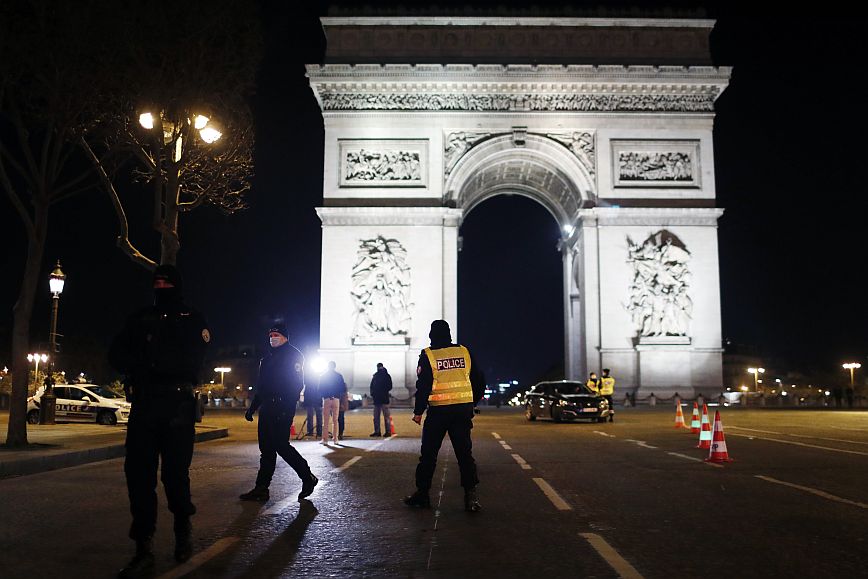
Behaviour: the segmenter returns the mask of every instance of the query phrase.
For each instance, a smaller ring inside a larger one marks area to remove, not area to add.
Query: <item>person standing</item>
[[[266,502],[269,498],[269,488],[275,469],[278,454],[293,469],[302,481],[302,488],[298,496],[299,501],[311,495],[319,479],[312,474],[307,462],[289,442],[292,425],[297,404],[304,386],[304,358],[301,352],[288,342],[288,333],[284,323],[276,323],[268,331],[270,354],[261,361],[253,402],[244,416],[249,421],[253,421],[254,414],[259,408],[258,438],[261,455],[259,469],[254,488],[238,497],[242,500]]]
[[[370,391],[374,406],[374,432],[369,436],[376,437],[381,436],[380,421],[380,415],[382,412],[383,418],[384,429],[382,432],[382,436],[387,437],[391,434],[390,422],[391,418],[390,411],[390,392],[392,388],[392,379],[388,372],[382,363],[377,363],[377,371],[373,376],[370,385]]]
[[[322,399],[317,386],[312,384],[305,384],[303,405],[306,410],[306,436],[314,436],[314,419],[315,421],[315,434],[318,440],[322,435]]]
[[[613,399],[615,380],[610,374],[610,369],[604,368],[602,371],[602,375],[600,382],[599,392],[608,402],[610,412],[609,417],[609,422],[614,422],[614,406]]]
[[[591,372],[588,380],[586,383],[586,385],[591,392],[596,395],[599,395],[600,381],[595,372]]]
[[[322,444],[328,444],[328,435],[331,434],[334,445],[338,442],[340,433],[338,421],[340,410],[340,403],[342,395],[347,394],[347,388],[344,379],[340,373],[336,372],[336,364],[333,360],[328,363],[328,369],[320,378],[320,384],[319,389],[322,400],[323,408],[324,426],[322,434]]]
[[[478,484],[477,469],[472,453],[471,431],[475,405],[481,400],[485,389],[485,377],[473,360],[467,347],[452,343],[450,328],[446,320],[435,320],[431,325],[429,335],[431,346],[422,350],[418,361],[415,403],[413,421],[420,424],[427,408],[427,415],[422,429],[421,455],[415,473],[416,492],[403,500],[409,507],[430,508],[430,491],[439,451],[444,437],[448,432],[459,466],[461,485],[464,489],[464,506],[466,511],[475,512],[481,510],[476,488]]]
[[[129,536],[136,544],[135,556],[119,573],[119,577],[137,577],[148,573],[154,566],[152,543],[157,517],[157,469],[161,461],[161,476],[169,509],[174,514],[175,558],[178,562],[188,561],[192,554],[191,526],[190,517],[197,511],[191,500],[189,469],[192,460],[195,431],[195,401],[193,389],[199,382],[199,374],[211,336],[205,318],[183,302],[181,275],[173,265],[159,265],[153,273],[154,305],[140,310],[129,317],[122,331],[112,342],[109,353],[109,363],[125,376],[125,390],[132,407],[126,434],[126,456],[124,466],[132,519]]]
[[[346,391],[341,395],[340,402],[338,420],[339,431],[338,440],[344,440],[345,420],[345,414],[349,409],[349,399],[348,392]]]

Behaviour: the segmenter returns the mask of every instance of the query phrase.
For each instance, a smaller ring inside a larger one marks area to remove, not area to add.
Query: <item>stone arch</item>
[[[561,226],[576,225],[580,209],[596,200],[596,186],[592,167],[588,167],[562,143],[543,135],[529,134],[523,136],[521,144],[517,144],[514,134],[508,133],[486,139],[465,152],[446,179],[444,199],[447,205],[461,209],[465,215],[482,202],[496,195],[508,193],[523,195],[535,200],[545,207]]]

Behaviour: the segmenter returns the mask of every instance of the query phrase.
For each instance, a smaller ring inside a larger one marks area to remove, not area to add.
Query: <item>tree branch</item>
[[[183,212],[189,212],[203,204],[206,199],[206,195],[200,194],[193,201],[189,202],[179,202],[177,205],[178,211]]]
[[[18,212],[22,220],[29,239],[33,239],[35,232],[35,227],[32,219],[12,185],[7,173],[1,155],[0,157],[0,180],[9,197],[11,202]]]

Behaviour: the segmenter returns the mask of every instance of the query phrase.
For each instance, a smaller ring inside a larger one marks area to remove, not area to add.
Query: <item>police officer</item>
[[[190,517],[197,511],[191,500],[189,473],[194,441],[195,402],[193,388],[199,381],[199,372],[211,337],[204,317],[183,303],[181,275],[173,265],[160,265],[153,273],[154,305],[132,314],[110,347],[109,360],[114,368],[125,375],[125,389],[132,406],[127,429],[125,470],[132,520],[129,536],[136,544],[135,555],[118,577],[138,577],[153,569],[152,537],[155,531],[157,512],[156,490],[158,462],[162,461],[162,479],[170,511],[174,514],[175,558],[179,563],[188,560],[192,553]]]
[[[261,362],[254,398],[245,415],[247,421],[253,421],[254,414],[259,408],[258,438],[261,455],[260,465],[254,489],[239,496],[240,500],[266,502],[269,498],[269,487],[275,470],[277,454],[298,474],[303,484],[297,499],[301,500],[312,494],[319,479],[311,473],[308,463],[289,442],[296,407],[304,387],[304,358],[301,352],[288,342],[288,333],[285,325],[279,321],[270,328],[268,334],[271,351]]]
[[[602,376],[600,380],[600,385],[599,392],[608,402],[610,411],[609,418],[609,422],[614,422],[614,409],[613,396],[615,383],[615,379],[610,376],[610,369],[604,368],[602,371]]]
[[[448,433],[459,464],[461,484],[465,491],[464,500],[465,510],[475,512],[481,509],[476,490],[478,482],[476,465],[472,455],[471,431],[475,405],[484,395],[485,383],[483,374],[473,362],[468,349],[461,345],[453,344],[448,323],[443,320],[435,320],[431,325],[429,335],[431,347],[423,349],[418,360],[414,416],[413,421],[420,425],[427,406],[427,416],[423,426],[420,458],[415,475],[417,491],[403,500],[410,507],[430,508],[430,490],[439,452],[444,436]]]
[[[599,394],[600,385],[600,381],[595,372],[591,372],[589,378],[589,379],[586,383],[587,388],[594,394],[597,395]]]

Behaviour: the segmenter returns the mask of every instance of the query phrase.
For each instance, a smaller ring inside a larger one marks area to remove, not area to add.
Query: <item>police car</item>
[[[65,384],[54,386],[53,390],[56,397],[56,422],[94,422],[105,425],[111,425],[128,422],[131,405],[125,400],[124,396],[115,393],[102,386],[90,384]],[[31,424],[38,424],[40,403],[44,389],[40,389],[33,397],[28,398],[27,420]]]

